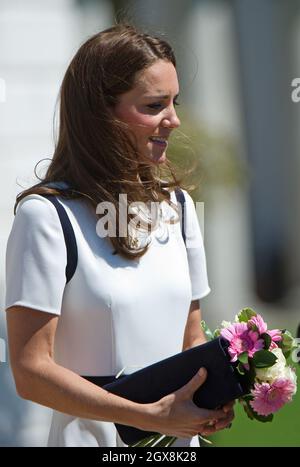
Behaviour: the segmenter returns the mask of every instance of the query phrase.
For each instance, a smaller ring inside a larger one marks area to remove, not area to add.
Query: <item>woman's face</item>
[[[151,66],[138,74],[136,83],[133,89],[119,96],[119,100],[114,109],[115,116],[120,120],[127,123],[136,137],[139,152],[143,155],[150,158],[157,163],[162,163],[166,161],[166,153],[168,145],[168,141],[171,131],[180,125],[180,121],[177,116],[174,106],[178,105],[176,102],[179,92],[179,87],[177,75],[174,65],[170,62],[159,59]]]

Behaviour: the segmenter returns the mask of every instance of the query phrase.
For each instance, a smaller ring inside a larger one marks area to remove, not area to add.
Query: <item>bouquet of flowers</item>
[[[283,407],[286,403],[291,402],[297,388],[296,370],[287,363],[287,359],[298,346],[295,340],[289,331],[276,329],[268,330],[267,325],[261,316],[250,308],[244,308],[236,315],[234,323],[223,321],[220,327],[212,333],[204,321],[200,322],[208,339],[214,339],[220,336],[228,342],[227,354],[230,362],[236,369],[238,377],[249,390],[247,394],[241,397],[239,401],[250,419],[255,419],[262,422],[270,422],[273,418],[273,414]],[[138,443],[133,446],[171,446],[177,438],[156,434]]]
[[[275,413],[287,403],[291,402],[297,388],[297,381],[295,369],[287,364],[287,359],[298,346],[289,331],[276,329],[268,330],[267,326],[262,317],[250,308],[244,308],[236,317],[233,323],[223,321],[221,328],[215,331],[214,337],[220,335],[229,342],[228,353],[231,358],[231,362],[236,362],[238,371],[242,377],[246,378],[250,388],[250,392],[239,400],[242,404],[249,418],[265,422],[271,421]]]

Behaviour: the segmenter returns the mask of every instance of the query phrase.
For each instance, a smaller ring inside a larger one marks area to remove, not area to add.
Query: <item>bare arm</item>
[[[193,300],[191,303],[187,320],[184,333],[183,345],[182,349],[183,351],[206,342],[206,338],[200,324],[202,318],[201,313],[200,304],[199,300]]]
[[[222,410],[209,410],[196,407],[192,401],[195,390],[205,381],[206,375],[205,370],[201,377],[198,373],[186,385],[156,402],[149,404],[139,404],[114,395],[82,378],[73,372],[57,364],[53,358],[54,339],[59,317],[55,315],[17,306],[7,309],[7,321],[10,355],[10,359],[17,389],[20,396],[56,410],[78,417],[119,423],[178,437],[189,437],[201,432],[210,420],[219,420],[221,424],[228,423],[231,417],[226,416]]]
[[[135,403],[114,395],[99,387],[89,382],[75,373],[55,363],[53,355],[54,338],[59,318],[55,315],[41,312],[31,309],[17,306],[7,309],[7,321],[10,355],[10,359],[17,390],[20,396],[56,410],[82,418],[87,418],[133,425],[142,428],[147,421],[149,406]]]

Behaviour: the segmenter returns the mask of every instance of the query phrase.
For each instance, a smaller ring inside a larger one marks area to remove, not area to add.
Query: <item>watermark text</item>
[[[164,223],[169,225],[170,232],[178,228],[178,224],[185,235],[187,248],[196,248],[202,245],[204,234],[204,202],[197,202],[192,211],[186,201],[183,214],[181,203],[177,204],[177,212],[174,208],[170,216],[170,210],[167,216],[160,202],[151,202],[150,205],[141,201],[134,201],[128,205],[126,192],[119,195],[119,205],[116,207],[114,203],[108,201],[104,201],[98,204],[95,213],[101,215],[96,224],[96,232],[99,237],[130,237],[138,231],[148,235],[154,231]],[[117,209],[119,214],[117,223]]]

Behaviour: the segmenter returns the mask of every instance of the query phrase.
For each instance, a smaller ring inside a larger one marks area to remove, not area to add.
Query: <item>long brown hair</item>
[[[170,188],[182,185],[182,180],[178,179],[174,168],[169,160],[160,167],[149,159],[137,152],[136,144],[129,138],[127,125],[113,117],[113,107],[118,101],[118,96],[134,88],[136,74],[150,66],[158,59],[169,61],[176,67],[176,60],[171,46],[164,40],[139,31],[133,25],[119,24],[92,36],[80,47],[66,71],[60,90],[59,132],[54,155],[44,177],[39,179],[39,183],[22,192],[17,196],[14,212],[21,199],[30,194],[53,194],[71,198],[84,197],[92,206],[96,214],[96,207],[100,202],[109,201],[115,206],[118,226],[119,215],[118,206],[120,193],[127,193],[128,204],[135,201],[149,202],[159,202],[166,200],[170,203]],[[133,248],[128,237],[116,236],[109,237],[117,253],[129,259],[134,259],[143,255],[149,246],[139,249]],[[44,186],[45,183],[63,181],[70,183],[72,189],[65,191]]]

